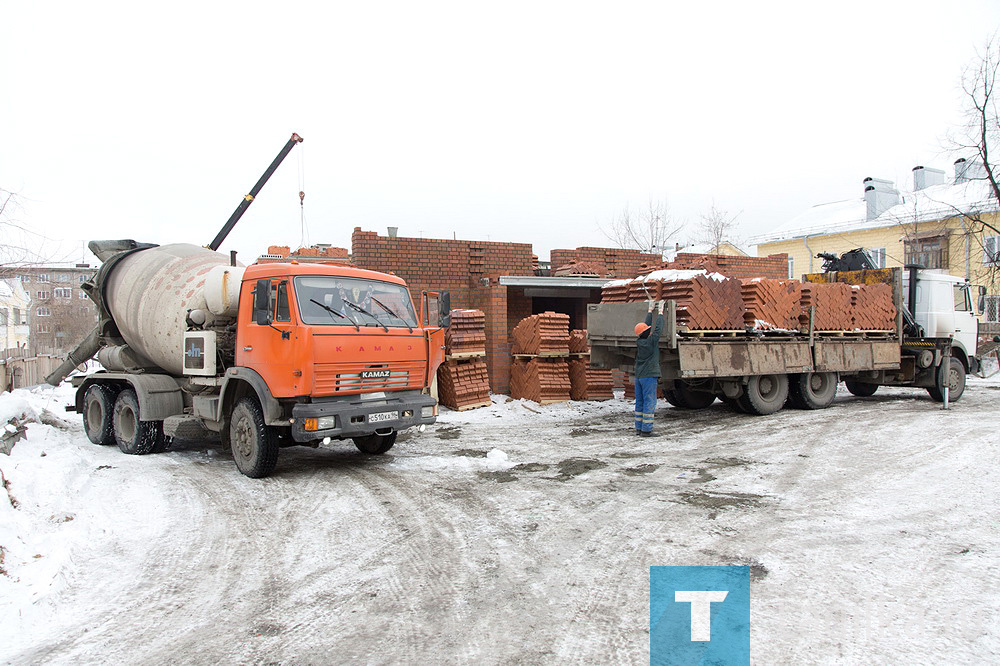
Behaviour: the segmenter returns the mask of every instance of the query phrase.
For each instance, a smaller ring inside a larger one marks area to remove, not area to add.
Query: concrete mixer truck
[[[241,266],[230,256],[215,251],[225,234],[221,232],[208,248],[189,244],[156,245],[128,240],[90,242],[90,249],[103,262],[94,279],[82,286],[101,313],[98,327],[47,380],[56,385],[84,361],[96,356],[104,370],[71,378],[78,391],[68,410],[81,413],[88,438],[96,444],[116,444],[128,455],[163,452],[173,439],[219,438],[230,448],[239,472],[257,479],[273,472],[280,447],[351,439],[362,453],[381,454],[391,449],[400,430],[436,421],[437,405],[428,389],[444,356],[444,331],[432,321],[446,326],[447,296],[423,293],[417,309],[402,278],[350,267],[291,262]]]

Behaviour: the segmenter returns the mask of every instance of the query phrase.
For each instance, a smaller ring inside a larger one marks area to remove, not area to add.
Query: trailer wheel
[[[805,373],[794,375],[790,378],[789,395],[789,400],[794,407],[801,409],[825,409],[833,402],[836,392],[838,381],[836,373]]]
[[[393,430],[390,434],[386,435],[373,434],[365,436],[353,438],[354,445],[363,453],[374,455],[384,454],[393,447],[396,441],[398,432]]]
[[[746,386],[744,394],[738,399],[741,408],[749,414],[760,415],[767,415],[775,413],[783,407],[788,395],[788,375],[776,374],[767,375],[751,376]]]
[[[856,396],[863,397],[868,397],[874,395],[877,390],[879,385],[851,380],[845,380],[845,386],[849,392]]]
[[[677,407],[694,410],[704,409],[710,406],[715,402],[716,398],[714,394],[692,390],[688,384],[682,380],[674,380],[672,391],[677,402],[670,403]]]
[[[232,412],[229,427],[229,440],[234,461],[240,472],[249,478],[262,478],[271,474],[275,469],[279,448],[278,441],[274,429],[266,425],[262,410],[256,398],[248,396],[239,400]]]
[[[162,421],[140,421],[140,409],[136,395],[133,389],[129,388],[123,390],[119,393],[114,405],[113,418],[113,426],[115,439],[119,447],[124,453],[132,455],[142,455],[161,450],[164,444],[164,436],[162,430]]]
[[[115,397],[111,389],[103,385],[94,383],[88,387],[83,398],[83,421],[86,434],[92,443],[100,445],[110,445],[115,443],[113,420]]]
[[[938,371],[936,387],[926,389],[932,398],[938,402],[944,402],[944,389],[947,385],[949,391],[949,402],[957,402],[964,393],[966,382],[966,375],[964,366],[959,359],[951,356],[949,365],[942,364]]]

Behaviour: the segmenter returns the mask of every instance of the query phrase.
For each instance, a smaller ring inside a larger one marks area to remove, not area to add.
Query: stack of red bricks
[[[573,259],[569,263],[555,269],[552,274],[559,277],[566,276],[582,276],[605,277],[606,273],[606,268],[603,262],[596,262],[580,261]]]
[[[602,288],[602,303],[613,302],[630,302],[631,280],[617,280],[605,284]]]
[[[588,343],[586,330],[575,329],[570,331],[569,349],[571,356],[569,363],[570,395],[572,400],[605,400],[613,398],[613,391],[614,381],[611,370],[598,369],[590,367],[590,348]]]
[[[440,403],[452,409],[463,410],[490,405],[489,379],[485,358],[485,314],[477,310],[451,310],[451,325],[446,331],[446,360],[438,369],[438,394]]]
[[[688,279],[664,282],[658,300],[676,300],[677,325],[693,330],[726,330],[743,329],[745,312],[740,281],[719,276],[698,275]]]
[[[746,312],[744,321],[746,326],[759,330],[799,330],[802,284],[796,280],[783,280],[764,278],[755,278],[748,280],[744,280],[742,286],[742,295]]]
[[[850,285],[839,283],[802,283],[801,312],[799,319],[800,325],[803,330],[807,330],[809,325],[810,309],[815,305],[815,314],[813,318],[813,329],[818,331],[829,330],[846,331],[854,328],[853,290]]]
[[[457,355],[468,354],[472,356],[481,356],[485,354],[486,337],[485,330],[485,315],[481,310],[455,309],[450,312],[450,325],[446,330],[446,350],[449,355]]]
[[[512,352],[515,357],[511,370],[510,393],[514,399],[529,399],[543,404],[570,400],[570,387],[568,362],[570,337],[568,315],[552,312],[545,312],[524,318],[514,329],[512,335]]]
[[[852,306],[854,317],[854,328],[864,330],[895,330],[897,312],[892,299],[892,288],[887,284],[852,285]]]
[[[516,356],[521,355],[544,356],[566,356],[569,352],[569,315],[549,311],[527,317],[517,324],[512,333],[512,354]]]

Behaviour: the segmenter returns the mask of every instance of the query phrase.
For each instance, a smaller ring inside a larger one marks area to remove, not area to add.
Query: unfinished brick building
[[[406,280],[415,299],[422,290],[451,292],[451,307],[482,310],[486,314],[487,360],[491,389],[498,393],[508,393],[511,369],[511,332],[524,317],[547,311],[561,312],[569,316],[569,328],[586,329],[587,304],[601,302],[601,288],[609,278],[630,278],[663,265],[660,255],[642,253],[636,250],[588,247],[551,250],[552,275],[536,275],[537,260],[530,244],[385,236],[356,227],[352,235],[351,261],[355,267],[396,274]],[[669,267],[679,262],[698,263],[716,262],[710,268],[734,277],[787,277],[787,256],[782,254],[761,259],[750,257],[722,257],[714,255],[680,255]]]

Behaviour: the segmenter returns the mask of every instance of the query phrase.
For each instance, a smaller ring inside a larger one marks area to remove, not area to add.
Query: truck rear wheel
[[[88,387],[83,397],[83,421],[86,434],[92,443],[100,445],[110,445],[115,443],[113,420],[115,397],[111,389],[103,385],[94,383]]]
[[[139,404],[134,390],[129,388],[121,391],[114,403],[113,418],[114,437],[119,447],[124,453],[132,455],[142,455],[162,451],[165,446],[165,441],[162,429],[162,421],[141,421]]]
[[[397,431],[394,431],[387,435],[383,435],[373,434],[365,436],[353,438],[355,446],[363,453],[374,455],[384,454],[393,447],[397,438]]]
[[[936,387],[927,389],[932,399],[938,402],[944,402],[944,389],[947,385],[949,391],[949,402],[957,402],[964,393],[966,382],[966,375],[964,366],[959,359],[951,356],[949,364],[942,363],[938,371]]]
[[[750,377],[743,394],[739,399],[739,406],[749,414],[760,415],[767,415],[775,413],[783,407],[788,395],[788,376],[779,374],[771,374]]]
[[[863,397],[868,397],[874,395],[878,388],[878,385],[869,383],[859,382],[851,380],[845,380],[845,385],[848,391],[856,396]]]
[[[716,398],[714,394],[710,393],[692,390],[688,384],[682,380],[674,380],[672,391],[675,401],[670,403],[677,407],[694,410],[704,409],[710,406],[715,402]]]
[[[800,409],[823,409],[832,404],[836,393],[838,379],[835,373],[824,373],[805,373],[794,375],[790,378],[789,399],[793,406]]]
[[[256,398],[247,396],[239,400],[233,410],[229,425],[229,440],[234,461],[240,472],[249,478],[264,478],[274,471],[278,455],[279,445],[274,429],[266,425],[262,410]]]

